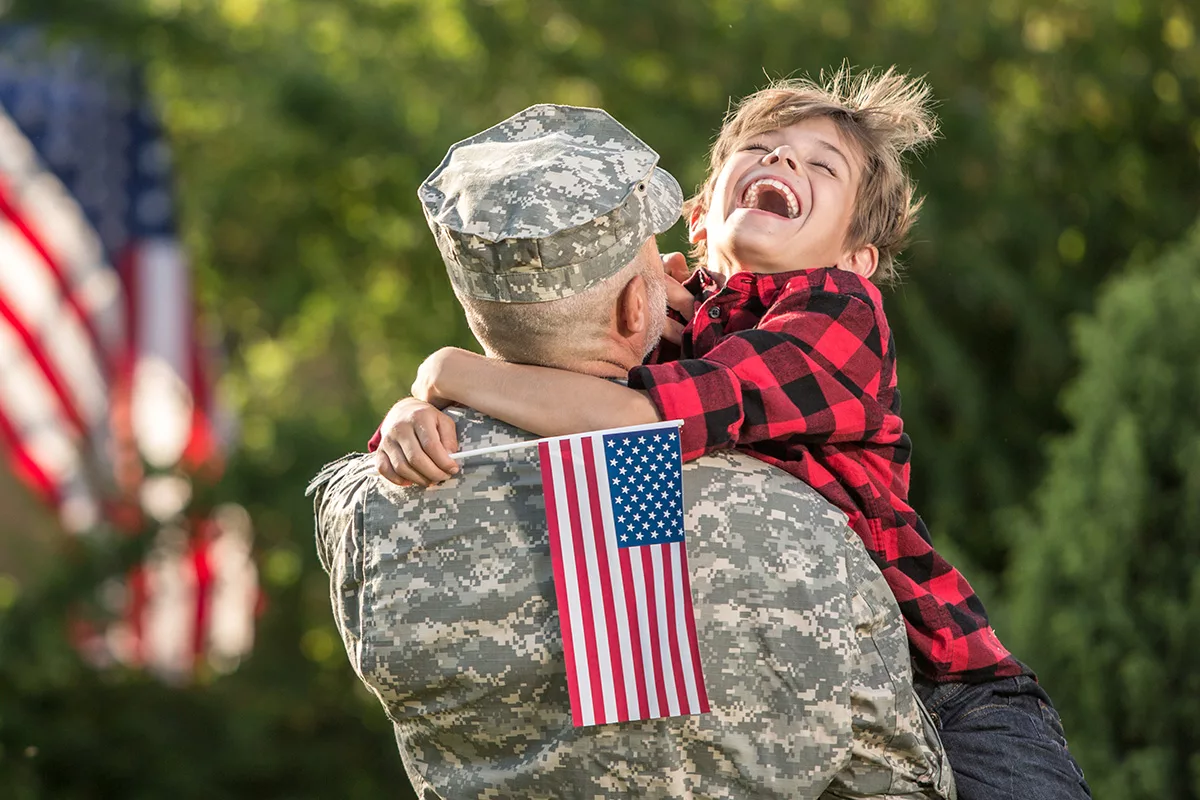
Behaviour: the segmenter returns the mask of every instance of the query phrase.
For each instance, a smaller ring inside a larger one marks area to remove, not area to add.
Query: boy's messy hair
[[[922,204],[902,161],[902,155],[931,141],[937,135],[937,120],[931,108],[931,90],[923,80],[898,73],[893,66],[880,73],[869,71],[855,76],[846,64],[830,75],[822,72],[818,81],[807,78],[778,81],[742,99],[727,116],[711,152],[710,171],[698,194],[687,201],[683,212],[689,220],[696,211],[705,215],[710,205],[714,184],[725,161],[744,139],[790,126],[806,119],[824,117],[831,119],[845,138],[857,146],[864,163],[846,243],[851,250],[872,243],[879,249],[876,282],[891,283],[899,276],[895,258],[904,245]],[[700,240],[691,253],[701,265],[707,262],[707,244]]]

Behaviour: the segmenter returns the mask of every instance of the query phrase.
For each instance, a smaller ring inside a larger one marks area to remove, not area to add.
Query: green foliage
[[[1195,669],[1196,642],[1200,640],[1200,419],[1200,313],[1200,229],[1198,225],[1188,239],[1149,267],[1135,267],[1103,290],[1094,315],[1075,327],[1081,372],[1064,396],[1064,409],[1072,429],[1051,447],[1049,470],[1032,512],[1013,519],[1018,545],[1012,571],[1014,643],[1034,665],[1056,699],[1097,797],[1144,798],[1200,798],[1200,737],[1194,723],[1200,713],[1200,673]]]
[[[729,102],[776,77],[838,64],[889,65],[928,76],[938,97],[945,136],[914,169],[929,200],[908,258],[909,278],[887,301],[900,350],[906,421],[915,441],[914,504],[995,606],[993,587],[1009,561],[1009,538],[992,516],[1026,499],[1042,472],[1042,442],[1065,426],[1055,398],[1074,369],[1065,319],[1090,309],[1094,290],[1133,254],[1146,262],[1191,224],[1200,181],[1200,61],[1194,8],[1174,0],[850,0],[842,4],[770,0],[12,0],[14,14],[47,23],[63,36],[88,38],[143,58],[173,140],[187,243],[198,273],[200,298],[229,358],[222,389],[240,423],[240,448],[215,495],[244,504],[253,516],[269,600],[254,658],[204,690],[172,694],[131,676],[91,677],[54,636],[23,654],[0,653],[0,680],[63,663],[17,697],[0,687],[0,785],[20,786],[28,797],[189,795],[212,796],[394,796],[402,772],[377,704],[357,690],[330,622],[326,580],[314,557],[304,483],[324,461],[362,445],[389,403],[404,392],[421,358],[439,345],[472,343],[416,203],[415,188],[451,144],[536,101],[603,105],[659,151],[686,188],[702,181],[707,147]],[[71,762],[73,726],[102,716],[145,772],[108,772],[99,751]],[[1102,756],[1115,762],[1137,747],[1125,742]],[[59,631],[58,611],[48,611],[41,625]],[[684,245],[679,228],[663,247]],[[43,756],[20,756],[32,742]]]

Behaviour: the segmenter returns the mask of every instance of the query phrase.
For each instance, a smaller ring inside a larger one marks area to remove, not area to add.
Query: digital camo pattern
[[[588,289],[628,264],[648,238],[669,228],[679,219],[683,193],[673,176],[656,166],[660,156],[602,109],[543,104],[533,106],[488,129],[452,146],[438,168],[422,183],[418,195],[456,291],[483,300],[522,303],[560,299]]]
[[[351,663],[393,720],[401,756],[421,798],[942,798],[954,796],[951,773],[935,731],[912,691],[904,630],[895,600],[843,516],[802,483],[750,457],[727,451],[685,465],[686,530],[701,653],[713,710],[710,714],[582,728],[572,727],[536,448],[467,460],[461,475],[432,490],[400,489],[376,475],[371,456],[351,455],[326,467],[313,482],[319,555],[331,578],[331,602]],[[468,411],[455,411],[462,450],[526,439],[529,435]]]

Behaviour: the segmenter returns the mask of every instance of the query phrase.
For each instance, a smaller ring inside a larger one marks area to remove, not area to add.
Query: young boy
[[[934,138],[928,86],[890,70],[854,78],[844,69],[822,84],[810,81],[784,82],[751,95],[729,116],[712,150],[710,174],[699,194],[685,206],[695,256],[704,268],[672,293],[672,306],[689,320],[679,337],[679,360],[664,359],[664,348],[629,374],[628,386],[553,369],[504,363],[456,349],[440,350],[422,366],[413,394],[438,405],[456,401],[545,437],[666,419],[682,419],[681,439],[684,459],[735,446],[802,479],[846,513],[894,592],[906,621],[919,691],[938,723],[962,799],[1090,797],[1083,775],[1066,749],[1058,717],[1030,671],[1003,648],[969,583],[934,550],[924,523],[908,503],[910,443],[899,415],[894,343],[873,278],[885,284],[896,276],[895,259],[920,209],[900,157]],[[446,452],[454,437],[427,409],[403,400],[385,421],[381,471],[392,479],[429,483],[456,470]]]

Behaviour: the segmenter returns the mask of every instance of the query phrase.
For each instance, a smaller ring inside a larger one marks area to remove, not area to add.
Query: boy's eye
[[[836,177],[837,174],[835,170],[829,163],[817,160],[810,162],[810,163],[815,166],[825,170],[830,176]]]
[[[753,151],[770,152],[769,148],[763,144],[754,142],[745,145],[740,149],[743,151]]]

